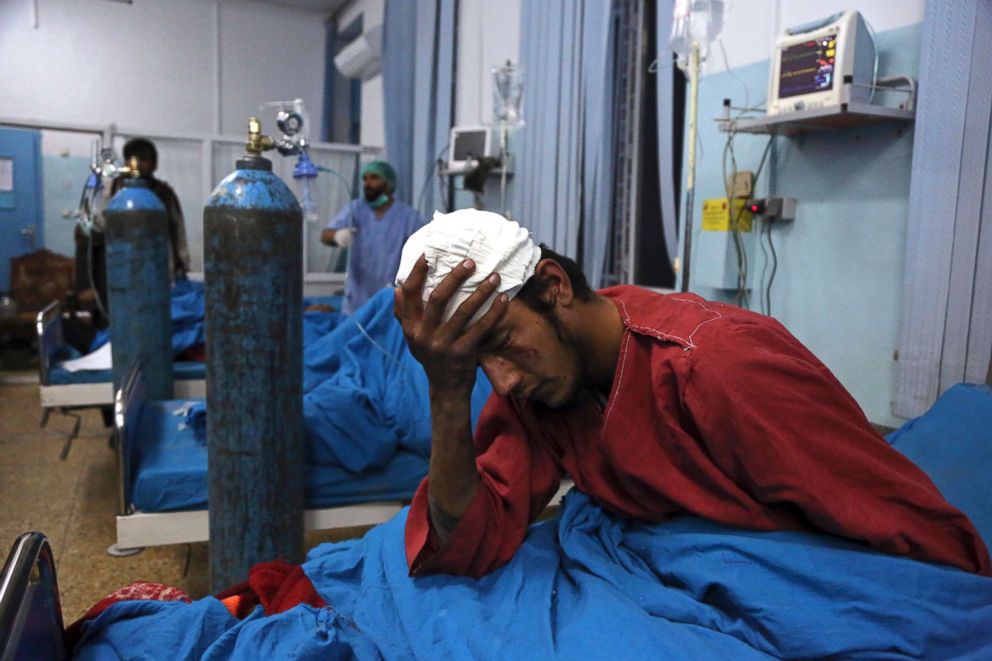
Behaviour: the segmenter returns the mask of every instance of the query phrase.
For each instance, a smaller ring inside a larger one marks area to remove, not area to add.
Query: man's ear
[[[534,276],[542,283],[542,290],[541,297],[543,301],[551,306],[559,305],[570,308],[574,301],[574,294],[569,276],[558,262],[553,259],[543,259],[537,263]]]

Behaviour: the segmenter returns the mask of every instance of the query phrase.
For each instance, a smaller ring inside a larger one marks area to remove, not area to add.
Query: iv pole
[[[690,76],[690,89],[688,151],[688,168],[686,190],[686,200],[683,225],[684,238],[683,265],[681,283],[681,292],[689,292],[693,207],[694,203],[696,158],[696,149],[698,138],[697,116],[698,112],[698,93],[700,62],[700,48],[698,42],[694,40],[691,47],[689,72]]]

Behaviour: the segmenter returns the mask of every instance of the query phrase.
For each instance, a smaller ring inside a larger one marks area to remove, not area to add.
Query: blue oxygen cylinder
[[[132,366],[140,362],[148,398],[165,400],[173,397],[173,362],[172,355],[168,217],[164,206],[142,178],[133,177],[126,180],[123,187],[112,199],[103,212],[106,225],[106,271],[112,338],[113,383],[115,391],[121,387]]]
[[[204,212],[205,310],[207,360],[206,365],[210,559],[212,589],[216,591],[245,580],[252,564],[279,558],[292,562],[302,561],[304,484],[304,457],[302,412],[302,209],[286,184],[271,172],[271,162],[255,153],[237,161],[236,170],[220,182],[208,200]]]

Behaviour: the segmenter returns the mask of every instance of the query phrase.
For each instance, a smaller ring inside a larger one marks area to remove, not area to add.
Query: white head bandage
[[[475,270],[454,295],[445,310],[444,321],[448,320],[462,302],[466,300],[491,273],[499,273],[500,281],[497,290],[480,308],[469,323],[473,323],[489,309],[499,293],[505,293],[512,299],[534,273],[542,252],[531,239],[526,229],[496,213],[471,209],[460,209],[447,214],[435,212],[433,220],[413,234],[404,245],[396,281],[397,286],[403,285],[421,255],[426,255],[428,271],[422,295],[425,305],[429,296],[447,275],[465,259],[472,259],[476,264]]]

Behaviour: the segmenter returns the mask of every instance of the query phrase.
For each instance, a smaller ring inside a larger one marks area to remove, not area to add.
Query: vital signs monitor
[[[877,58],[874,40],[862,16],[857,11],[849,10],[820,20],[786,29],[777,40],[772,60],[767,109],[768,115],[835,106],[845,102],[869,102],[875,79]],[[850,95],[844,99],[844,83],[847,76],[851,77]]]

